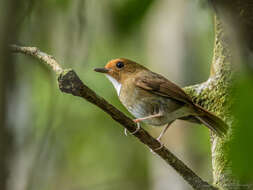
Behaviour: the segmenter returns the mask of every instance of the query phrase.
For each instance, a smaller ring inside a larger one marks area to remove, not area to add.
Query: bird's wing
[[[164,77],[158,74],[154,73],[150,71],[147,75],[142,75],[138,77],[136,77],[135,82],[135,84],[136,86],[155,94],[158,95],[176,100],[183,103],[189,104],[193,104],[193,103],[191,99],[180,87],[168,80]]]

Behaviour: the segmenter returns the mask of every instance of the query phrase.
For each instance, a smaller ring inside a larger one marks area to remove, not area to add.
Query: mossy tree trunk
[[[210,111],[214,113],[221,118],[222,118],[231,126],[233,118],[230,112],[232,104],[231,97],[229,97],[229,93],[232,81],[233,72],[232,71],[231,56],[231,52],[227,47],[227,43],[223,39],[224,35],[223,32],[222,25],[217,18],[215,21],[216,32],[215,41],[214,54],[211,73],[210,78],[204,83],[189,87],[185,88],[185,89],[193,98],[195,102]],[[211,152],[212,156],[213,178],[213,183],[218,186],[222,187],[227,184],[234,184],[230,164],[227,158],[228,149],[232,135],[232,131],[231,128],[225,138],[220,138],[214,134],[211,134]]]
[[[232,168],[232,162],[229,158],[229,149],[232,144],[235,129],[237,126],[234,121],[238,118],[234,118],[231,112],[233,104],[233,101],[237,101],[231,95],[231,90],[236,71],[241,66],[238,66],[242,59],[241,55],[245,55],[253,50],[253,1],[248,0],[244,1],[213,0],[211,2],[216,13],[215,20],[215,40],[212,65],[209,79],[205,82],[194,86],[186,87],[185,89],[187,93],[192,96],[195,102],[224,119],[229,126],[228,134],[223,138],[218,138],[215,134],[211,134],[211,150],[213,174],[213,184],[222,189],[231,189],[235,190],[240,189],[248,189],[251,187],[241,184],[240,182],[233,173]]]

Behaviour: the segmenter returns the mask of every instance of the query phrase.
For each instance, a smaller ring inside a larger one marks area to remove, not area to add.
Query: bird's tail
[[[199,120],[199,121],[210,129],[214,132],[220,137],[225,136],[226,133],[228,129],[228,125],[222,120],[221,119],[210,112],[201,107],[197,105],[195,105],[195,109],[197,109],[200,114],[199,115],[195,115],[195,118]]]

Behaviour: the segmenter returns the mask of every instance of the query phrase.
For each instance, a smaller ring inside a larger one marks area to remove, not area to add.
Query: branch
[[[56,74],[59,74],[64,71],[63,70],[62,68],[57,62],[54,58],[54,57],[45,53],[40,51],[37,47],[23,47],[15,45],[11,45],[10,47],[12,52],[17,53],[21,53],[32,56],[38,59],[50,67]]]
[[[58,81],[59,87],[61,91],[67,93],[84,98],[91,103],[95,105],[101,109],[109,115],[116,121],[129,131],[132,132],[136,131],[137,127],[135,123],[127,116],[105,100],[105,99],[99,96],[82,82],[76,73],[71,69],[63,69],[52,56],[42,52],[36,47],[22,47],[15,45],[10,46],[11,51],[17,53],[21,53],[32,56],[46,64],[50,66],[53,71],[58,75]],[[165,147],[158,150],[157,149],[161,144],[154,138],[145,130],[141,127],[140,130],[134,134],[142,143],[146,145],[156,153],[168,164],[176,170],[178,174],[182,176],[194,189],[199,190],[216,190],[218,189],[203,180],[179,159]]]

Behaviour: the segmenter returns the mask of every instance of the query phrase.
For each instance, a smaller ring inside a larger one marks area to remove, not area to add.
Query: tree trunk
[[[224,40],[224,34],[221,22],[216,18],[215,23],[216,30],[214,53],[212,66],[210,78],[204,83],[189,87],[185,88],[185,89],[193,98],[195,102],[225,120],[227,124],[231,125],[233,120],[232,116],[229,112],[232,103],[229,96],[229,91],[232,81],[232,76],[231,51],[227,48],[227,44]],[[228,184],[234,184],[233,176],[232,178],[231,173],[230,163],[227,158],[228,148],[232,135],[231,129],[228,133],[225,138],[220,138],[214,134],[211,134],[211,152],[212,156],[213,178],[213,183],[219,187],[223,187]]]
[[[213,184],[222,189],[231,189],[235,190],[240,189],[249,189],[249,186],[243,186],[238,179],[237,180],[232,171],[232,163],[229,157],[229,148],[233,139],[234,133],[236,126],[234,119],[231,113],[231,108],[233,104],[233,100],[231,96],[231,84],[232,86],[235,71],[238,67],[238,63],[240,62],[240,55],[245,55],[245,52],[250,52],[253,48],[252,44],[253,38],[253,3],[249,1],[229,1],[225,0],[221,1],[212,0],[212,4],[216,12],[215,21],[215,40],[213,60],[209,79],[205,82],[194,86],[186,87],[185,89],[194,100],[198,104],[225,120],[229,127],[229,131],[225,138],[218,138],[215,134],[211,134],[211,147],[213,176]]]

